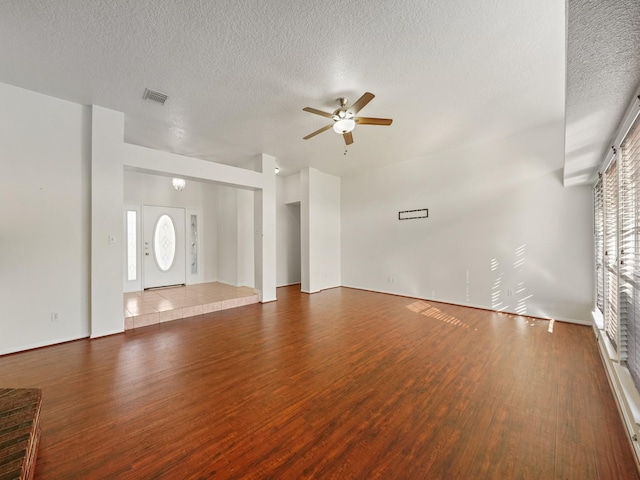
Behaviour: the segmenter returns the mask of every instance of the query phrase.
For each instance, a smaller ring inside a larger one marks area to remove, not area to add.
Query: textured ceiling
[[[557,0],[373,0],[327,0],[320,2],[238,0],[234,1],[116,0],[51,1],[47,0],[0,0],[0,81],[82,104],[96,104],[125,113],[125,140],[133,143],[238,166],[261,151],[275,156],[286,175],[308,165],[338,175],[371,165],[422,157],[457,145],[564,121],[565,94],[565,4]],[[333,111],[335,98],[346,95],[352,102],[367,90],[377,96],[360,114],[394,118],[392,127],[357,126],[347,156],[342,138],[330,130],[305,142],[302,137],[326,124],[325,119],[302,111],[305,105]],[[146,86],[170,96],[165,106],[141,100]]]
[[[594,182],[596,173],[612,144],[619,124],[639,85],[640,79],[640,0],[597,1],[583,0],[568,0],[566,132],[564,181],[567,186]]]

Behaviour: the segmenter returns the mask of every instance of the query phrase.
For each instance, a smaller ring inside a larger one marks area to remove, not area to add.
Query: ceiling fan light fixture
[[[333,130],[337,133],[342,134],[351,132],[355,127],[356,123],[354,119],[350,118],[344,118],[335,122],[333,126]]]
[[[338,101],[340,106],[332,113],[327,112],[310,107],[304,107],[303,111],[331,119],[334,122],[328,124],[304,137],[302,139],[307,140],[319,134],[331,129],[343,136],[344,141],[347,146],[353,144],[353,137],[351,133],[354,130],[356,123],[360,125],[373,125],[388,126],[392,124],[392,119],[386,118],[362,117],[355,117],[375,96],[369,92],[365,92],[357,101],[350,106],[347,106],[347,98],[339,98]]]

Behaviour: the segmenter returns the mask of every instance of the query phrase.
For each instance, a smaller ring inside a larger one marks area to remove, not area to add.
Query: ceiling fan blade
[[[306,140],[311,138],[331,128],[332,128],[333,124],[330,124],[323,127],[304,137],[302,138]]]
[[[392,124],[392,119],[379,118],[363,117],[356,117],[354,119],[357,124],[368,125],[378,125],[387,126]]]
[[[361,109],[365,107],[375,96],[375,95],[369,92],[365,92],[352,106],[347,109],[354,114],[358,113]]]
[[[302,109],[304,111],[322,116],[329,118],[333,118],[333,114],[331,113],[326,112],[310,107],[306,107]]]
[[[347,132],[343,134],[343,135],[345,142],[346,145],[349,145],[353,143],[353,139],[352,132]]]

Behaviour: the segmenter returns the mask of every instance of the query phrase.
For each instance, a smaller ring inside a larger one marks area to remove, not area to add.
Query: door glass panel
[[[175,258],[176,248],[176,234],[173,222],[169,216],[165,214],[160,217],[156,225],[154,233],[154,251],[155,259],[159,268],[163,271],[169,270],[172,265]]]
[[[197,239],[198,233],[197,216],[192,214],[190,223],[191,223],[191,259],[191,274],[197,274],[197,265],[198,261],[197,254]]]

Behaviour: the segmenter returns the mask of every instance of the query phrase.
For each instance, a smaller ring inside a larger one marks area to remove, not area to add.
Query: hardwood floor
[[[638,479],[635,463],[590,328],[556,322],[552,333],[548,332],[550,322],[343,288],[306,296],[295,286],[278,289],[278,302],[263,305],[257,304],[147,327],[107,338],[81,341],[0,357],[0,387],[37,387],[43,389],[42,436],[36,472],[37,479],[109,478],[154,479],[212,478],[283,479]]]

